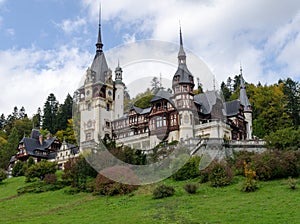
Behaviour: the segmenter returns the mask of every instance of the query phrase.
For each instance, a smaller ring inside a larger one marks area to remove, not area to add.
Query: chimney
[[[46,136],[47,141],[48,140],[52,138],[50,137],[52,137],[50,133],[49,132]]]
[[[41,146],[43,145],[43,136],[41,134],[39,137],[39,141]]]

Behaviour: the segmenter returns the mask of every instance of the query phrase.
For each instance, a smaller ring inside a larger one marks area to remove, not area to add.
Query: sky
[[[135,43],[149,39],[169,43],[178,44],[179,38],[179,22],[181,25],[185,50],[200,58],[210,70],[218,84],[239,73],[240,65],[242,65],[244,79],[250,83],[274,84],[280,79],[290,77],[296,81],[300,81],[300,68],[299,64],[300,52],[300,1],[296,0],[279,1],[261,0],[242,1],[234,0],[144,0],[101,0],[102,38],[104,45],[104,52],[110,57],[109,66],[113,71],[118,61],[126,67],[126,63],[131,63],[124,56],[138,54]],[[38,107],[42,108],[49,94],[53,92],[61,104],[69,93],[73,94],[91,63],[95,54],[95,45],[97,38],[99,15],[99,1],[93,0],[0,0],[0,114],[10,115],[15,105],[20,109],[23,105],[29,117],[36,112]],[[126,76],[124,68],[124,82],[132,82],[140,77],[139,72]],[[119,52],[115,57],[113,53],[125,44],[135,47],[128,47],[122,56]],[[162,72],[163,78],[171,79],[174,73],[167,70]],[[190,71],[201,80],[205,79],[204,75],[197,71]],[[176,53],[172,62],[176,64]],[[189,68],[189,54],[186,61]]]

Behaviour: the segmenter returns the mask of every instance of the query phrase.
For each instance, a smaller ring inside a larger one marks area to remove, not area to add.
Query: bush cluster
[[[65,166],[64,172],[62,176],[63,181],[67,184],[70,184],[72,188],[73,187],[78,189],[78,191],[86,191],[86,185],[89,178],[95,178],[97,175],[97,173],[86,160],[83,156],[79,157],[70,159],[65,163],[64,168]]]
[[[198,188],[198,184],[196,183],[186,183],[183,187],[186,192],[190,194],[194,194],[196,193]]]
[[[158,199],[172,196],[174,195],[175,191],[174,187],[170,186],[168,186],[163,184],[161,185],[160,185],[154,189],[153,193],[153,197],[154,199]]]
[[[46,160],[42,160],[42,161],[33,165],[28,168],[25,175],[26,177],[26,182],[30,182],[34,180],[36,178],[40,178],[38,179],[43,180],[44,179],[46,174],[55,174],[55,173],[57,170],[57,164],[53,162],[50,162]]]
[[[173,179],[177,181],[192,179],[197,177],[200,175],[199,166],[200,161],[201,157],[197,156],[193,156],[174,174],[172,176]]]
[[[13,177],[24,176],[26,173],[27,169],[31,167],[31,166],[35,164],[34,158],[30,157],[29,158],[26,162],[18,161],[14,164],[12,171],[12,175]]]
[[[48,184],[52,184],[57,182],[57,176],[54,174],[46,174],[44,178],[44,182]]]
[[[255,178],[256,176],[256,172],[250,169],[248,169],[248,166],[246,161],[244,161],[244,169],[245,181],[243,182],[241,190],[244,192],[252,192],[257,190],[258,188]]]
[[[229,164],[225,161],[224,160],[220,161],[214,160],[207,168],[201,171],[201,182],[204,182],[209,181],[211,186],[214,187],[220,187],[224,186],[229,185],[232,183],[234,175],[234,173],[232,169]]]
[[[53,191],[61,189],[65,187],[65,186],[60,180],[60,182],[58,181],[54,183],[50,184],[45,183],[47,182],[41,181],[37,181],[30,184],[20,188],[17,190],[18,194],[31,193],[40,193],[49,191]]]
[[[281,178],[288,178],[289,176],[294,177],[298,177],[300,173],[300,153],[297,151],[291,151],[269,150],[262,153],[258,154],[249,155],[249,157],[245,158],[244,153],[242,153],[235,158],[235,165],[236,169],[240,169],[240,164],[243,159],[248,163],[248,168],[256,172],[256,178],[260,180],[271,180]]]
[[[107,169],[97,175],[94,188],[94,194],[106,195],[110,196],[117,195],[122,195],[130,193],[138,188],[138,178],[130,168],[126,167],[119,166],[115,166]],[[125,183],[115,181],[108,178],[105,176],[113,177],[113,179],[122,181],[121,180],[123,179],[127,183],[134,183],[132,184],[123,184]]]
[[[5,170],[4,170],[0,168],[0,183],[7,178],[7,174],[6,174]]]

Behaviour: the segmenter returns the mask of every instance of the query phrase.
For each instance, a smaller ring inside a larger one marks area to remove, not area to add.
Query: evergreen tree
[[[33,123],[33,127],[36,128],[40,128],[41,126],[42,118],[41,109],[42,108],[38,107],[37,113],[33,115],[32,121]]]
[[[286,112],[290,115],[293,121],[293,125],[297,128],[299,126],[300,120],[300,114],[299,116],[300,110],[299,106],[300,100],[299,87],[299,83],[294,81],[290,78],[288,78],[282,82],[283,84],[283,92],[285,95],[285,101],[286,103],[285,108]]]
[[[0,130],[2,130],[5,126],[7,122],[4,114],[2,113],[0,117]]]
[[[227,85],[226,86],[224,82],[222,82],[221,85],[221,90],[223,94],[225,101],[229,101],[230,98],[232,94],[230,90]]]
[[[18,117],[19,119],[23,119],[23,118],[27,117],[27,115],[25,111],[25,107],[24,109],[23,105],[19,111]]]
[[[56,133],[57,129],[58,131],[57,122],[57,118],[58,106],[59,104],[54,94],[52,92],[48,97],[44,105],[43,112],[43,129],[46,129],[50,131],[50,133]]]
[[[1,168],[2,168],[6,169],[9,163],[10,158],[15,154],[18,146],[19,140],[19,138],[18,133],[16,128],[14,127],[11,131],[10,135],[9,135],[7,140],[7,144],[5,144],[4,148],[1,155]]]
[[[238,89],[240,86],[240,75],[235,75],[233,81],[233,91],[239,90]]]
[[[161,84],[157,77],[153,77],[153,79],[151,81],[151,86],[152,86],[151,90],[153,94],[156,94],[161,88]]]
[[[72,118],[72,114],[73,98],[68,94],[63,104],[62,103],[59,107],[57,118],[58,116],[57,123],[58,121],[57,128],[59,130],[65,130],[67,127],[68,119],[70,119]]]

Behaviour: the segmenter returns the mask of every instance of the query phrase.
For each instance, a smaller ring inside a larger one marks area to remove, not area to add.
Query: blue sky
[[[163,0],[142,1],[138,0],[102,0],[102,34],[105,52],[119,45],[146,39],[152,39],[174,43],[178,43],[179,19],[183,30],[184,46],[204,61],[215,76],[218,82],[225,81],[227,77],[237,74],[242,63],[245,80],[255,84],[259,82],[270,84],[275,83],[280,78],[291,77],[296,80],[300,80],[300,68],[299,64],[300,52],[300,2],[296,0],[280,1],[260,0],[244,1],[230,0],[226,1],[218,0]],[[53,92],[61,103],[67,94],[73,92],[84,75],[87,68],[91,63],[94,55],[98,24],[98,10],[99,2],[94,0],[0,0],[0,113],[7,115],[11,113],[14,106],[24,106],[30,116],[35,113],[38,107],[42,107],[48,95]],[[195,76],[202,78],[198,71],[194,71]],[[165,78],[171,78],[172,74],[168,74]],[[131,54],[137,53],[132,49]]]

